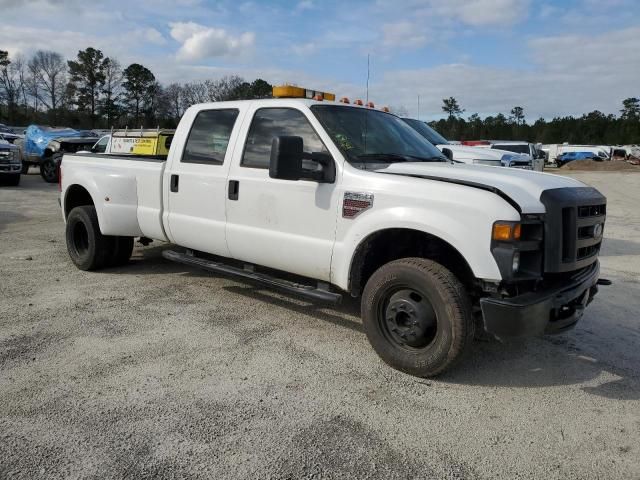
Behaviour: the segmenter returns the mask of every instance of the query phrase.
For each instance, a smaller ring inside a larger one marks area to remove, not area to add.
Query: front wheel
[[[463,353],[473,339],[474,331],[470,301],[463,285],[448,269],[433,261],[421,258],[406,258],[385,264],[371,276],[364,289],[361,308],[364,330],[373,348],[384,361],[392,367],[415,376],[428,377],[440,374],[452,365]]]
[[[43,179],[48,183],[56,183],[58,180],[58,175],[57,166],[53,156],[42,160],[42,162],[40,165],[40,173]]]

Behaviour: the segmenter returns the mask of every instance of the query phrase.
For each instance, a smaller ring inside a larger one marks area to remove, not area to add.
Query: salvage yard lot
[[[363,334],[355,301],[338,308],[327,308],[165,261],[160,255],[166,244],[137,245],[130,265],[94,273],[78,271],[67,257],[56,186],[45,184],[38,175],[25,176],[20,187],[0,187],[0,478],[172,477],[233,478],[577,478],[640,478],[640,174],[632,172],[575,172],[570,175],[594,186],[608,197],[608,218],[602,255],[602,275],[615,283],[603,288],[577,328],[563,335],[513,343],[476,342],[464,362],[439,379],[422,380],[396,372],[379,361]]]

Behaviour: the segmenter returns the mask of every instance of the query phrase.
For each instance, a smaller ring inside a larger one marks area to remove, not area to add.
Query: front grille
[[[585,267],[596,261],[602,242],[602,235],[606,214],[606,199],[596,190],[589,187],[549,189],[541,194],[541,202],[545,205],[547,212],[545,219],[545,272],[550,273],[571,272]]]
[[[578,217],[581,218],[591,217],[598,216],[602,216],[606,214],[606,203],[601,205],[595,205],[578,207]]]

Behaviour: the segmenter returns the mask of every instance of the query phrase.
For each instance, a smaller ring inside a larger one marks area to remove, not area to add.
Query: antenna
[[[366,90],[366,103],[370,102],[369,101],[369,89],[370,69],[370,54],[368,54],[367,57],[367,71]]]

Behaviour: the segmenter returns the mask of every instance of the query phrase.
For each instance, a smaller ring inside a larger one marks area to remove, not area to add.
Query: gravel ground
[[[467,358],[456,369],[435,380],[422,380],[396,372],[383,364],[368,345],[354,303],[333,310],[168,262],[159,255],[166,245],[136,246],[131,265],[91,274],[77,270],[68,259],[56,198],[58,189],[34,175],[24,177],[21,187],[0,187],[0,478],[329,478],[434,479],[515,478],[573,479],[640,478],[640,231],[640,175],[632,173],[579,173],[571,175],[599,188],[609,199],[609,216],[602,259],[603,276],[614,280],[614,287],[604,287],[577,328],[563,335],[516,343],[476,342]]]

